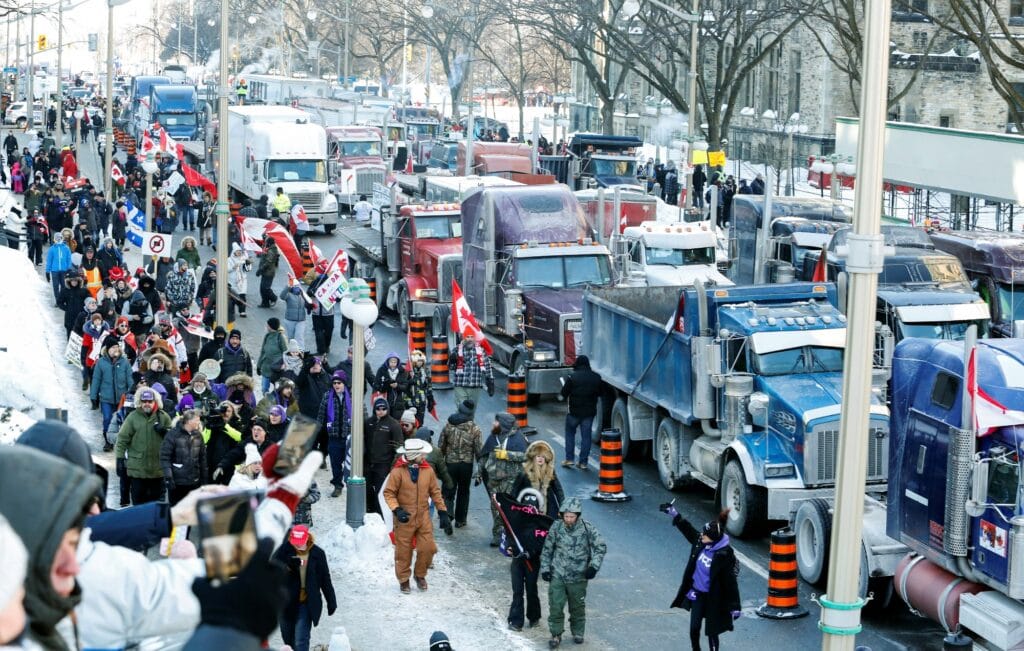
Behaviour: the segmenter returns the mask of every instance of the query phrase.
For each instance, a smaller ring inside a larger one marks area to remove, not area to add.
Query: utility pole
[[[228,57],[230,52],[228,0],[220,0],[220,42],[218,116],[219,121],[217,187],[216,223],[218,247],[216,252],[218,269],[216,280],[216,323],[226,328],[228,323],[228,292],[227,253],[230,247],[228,232],[228,222],[230,215],[228,200],[228,144],[229,140],[228,115],[228,102],[230,90],[228,80]]]
[[[847,338],[845,352],[834,518],[831,539],[827,594],[818,599],[822,607],[819,629],[823,632],[822,647],[823,651],[854,651],[856,634],[860,631],[860,611],[866,602],[859,596],[859,581],[866,464],[869,435],[874,326],[878,276],[884,261],[884,242],[880,234],[881,208],[878,193],[883,184],[882,173],[888,73],[891,0],[866,0],[864,15],[863,71],[860,102],[861,112],[856,164],[855,211],[852,232],[848,238],[847,270],[849,274]]]
[[[350,9],[352,0],[347,0],[345,8],[344,39],[344,79],[342,83],[343,88],[347,85],[350,74],[350,67],[349,58],[351,26]]]
[[[114,6],[127,0],[108,0],[107,24],[106,81],[105,88],[106,100],[105,123],[104,127],[105,139],[105,162],[104,166],[105,172],[102,187],[111,189],[106,194],[108,201],[113,201],[113,188],[110,182],[112,169],[114,140],[113,133],[113,101],[114,57]]]
[[[57,62],[57,73],[56,77],[57,85],[57,105],[56,136],[55,140],[58,152],[63,149],[63,96],[62,73],[63,35],[63,22],[64,0],[58,0],[58,39]],[[44,122],[46,119],[47,108],[44,103],[42,107],[44,114]],[[105,180],[103,184],[105,187]]]
[[[34,126],[35,117],[34,112],[34,50],[36,46],[36,39],[34,26],[35,18],[34,0],[30,8],[30,33],[28,46],[28,68],[26,72],[26,107],[27,123],[30,127]]]

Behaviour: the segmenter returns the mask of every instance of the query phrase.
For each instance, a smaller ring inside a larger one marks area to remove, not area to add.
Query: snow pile
[[[0,251],[0,277],[4,277],[4,291],[0,293],[0,372],[0,406],[19,412],[25,416],[0,415],[0,430],[18,431],[29,420],[43,419],[45,408],[66,408],[69,412],[69,422],[84,434],[97,428],[90,424],[88,401],[76,391],[70,396],[62,387],[74,387],[81,382],[77,369],[64,362],[66,342],[63,326],[54,316],[52,290],[23,252],[4,247]],[[0,441],[13,434],[0,432]]]

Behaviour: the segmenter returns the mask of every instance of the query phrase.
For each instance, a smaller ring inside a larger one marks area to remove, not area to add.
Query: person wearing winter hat
[[[411,367],[409,371],[409,383],[407,392],[408,398],[408,405],[416,409],[416,418],[419,423],[424,423],[426,414],[434,411],[435,405],[430,370],[427,365],[425,354],[419,350],[413,350],[409,357]]]
[[[480,468],[479,475],[485,484],[489,495],[499,493],[509,493],[522,468],[528,443],[525,436],[516,426],[517,422],[515,416],[507,412],[498,412],[495,416],[490,435],[481,449],[479,458]],[[498,547],[504,526],[503,522],[493,500],[489,500],[492,516],[492,536],[489,546]]]
[[[270,317],[266,323],[267,330],[264,336],[257,364],[257,373],[262,376],[262,393],[267,394],[270,389],[271,383],[277,381],[283,369],[283,356],[287,350],[288,341],[281,326],[280,320],[276,317]]]
[[[587,470],[591,441],[591,431],[603,385],[600,375],[591,369],[589,358],[585,355],[578,355],[575,361],[572,374],[564,382],[560,394],[568,400],[568,411],[565,421],[565,458],[562,463],[562,467],[573,467],[574,457],[578,462],[577,467],[582,470]],[[579,429],[579,454],[576,458],[576,434]]]
[[[208,475],[206,447],[202,434],[201,413],[197,410],[191,409],[183,412],[175,425],[165,436],[160,449],[160,460],[169,503],[174,506],[193,490],[205,482]]]
[[[238,374],[243,374],[252,378],[253,368],[251,356],[242,346],[242,332],[237,329],[232,329],[229,333],[225,344],[215,352],[213,357],[220,365],[221,372],[216,381],[223,383],[226,379]]]
[[[443,631],[435,631],[431,634],[429,642],[430,644],[429,651],[453,651],[449,638]]]
[[[102,430],[104,441],[104,451],[108,452],[114,449],[107,433],[114,414],[132,386],[132,367],[123,355],[119,338],[108,334],[102,345],[103,351],[95,365],[90,386],[90,393],[93,409],[102,408]]]
[[[711,650],[719,649],[719,636],[724,632],[733,630],[733,621],[741,615],[741,603],[737,579],[738,562],[726,531],[729,509],[722,511],[718,517],[706,523],[700,532],[688,521],[682,517],[671,503],[665,503],[660,506],[660,510],[672,517],[672,524],[678,529],[691,545],[689,557],[683,574],[682,581],[671,607],[690,611],[690,636],[691,646],[694,651],[700,651],[700,636],[702,622]]]
[[[4,572],[0,574],[0,648],[20,649],[24,647],[20,642],[27,626],[27,619],[24,604],[25,591],[23,586],[27,574],[28,554],[19,536],[12,528],[5,517],[0,514],[0,556],[4,563]]]
[[[272,391],[266,393],[256,406],[256,415],[265,418],[269,416],[270,409],[275,406],[283,407],[286,416],[291,417],[299,413],[298,399],[295,393],[295,383],[287,377],[281,377],[276,382]]]
[[[319,407],[317,420],[321,432],[326,436],[332,474],[331,484],[335,487],[330,497],[339,497],[344,487],[344,465],[351,429],[352,407],[348,385],[350,380],[343,370],[333,372],[331,388],[326,391]]]
[[[383,491],[383,499],[394,515],[395,573],[401,592],[407,595],[410,591],[410,574],[421,592],[428,589],[426,574],[437,548],[434,538],[428,498],[432,499],[438,513],[441,527],[450,536],[453,530],[434,469],[425,460],[431,449],[431,445],[419,439],[408,439],[398,451],[401,456],[387,476]],[[415,568],[411,568],[414,537],[416,541],[416,557]]]
[[[115,448],[115,458],[120,472],[122,465],[129,479],[132,503],[137,505],[161,499],[164,491],[163,473],[160,460],[160,450],[163,440],[171,425],[171,418],[162,408],[162,400],[158,392],[149,387],[143,386],[136,390],[134,397],[135,408],[125,419],[118,433]]]
[[[365,468],[367,483],[367,512],[381,513],[379,501],[377,497],[394,463],[397,451],[403,444],[402,430],[399,422],[390,415],[390,410],[387,400],[381,396],[373,401],[373,413],[366,419],[364,429],[366,464]]]
[[[318,625],[322,614],[323,602],[326,601],[328,618],[334,614],[338,606],[325,551],[315,544],[315,537],[306,525],[294,525],[287,539],[274,555],[275,559],[288,569],[287,584],[289,598],[279,621],[283,643],[291,646],[294,651],[309,651],[311,628]]]
[[[308,317],[306,298],[303,294],[303,289],[296,280],[284,288],[278,296],[285,303],[284,320],[285,331],[288,338],[296,340],[304,348],[306,322]]]
[[[454,387],[454,396],[457,404],[467,400],[472,400],[475,404],[479,404],[479,394],[481,388],[485,388],[489,397],[494,395],[494,378],[491,357],[474,336],[466,336],[449,357],[449,369]]]
[[[400,359],[397,353],[391,352],[386,355],[385,360],[376,373],[373,383],[374,389],[385,396],[389,406],[390,413],[395,419],[399,419],[408,405],[408,393],[410,385],[409,373],[402,367]]]
[[[457,411],[449,416],[439,438],[438,447],[444,458],[452,483],[445,483],[445,500],[454,514],[456,529],[465,526],[469,508],[470,488],[473,477],[474,464],[481,454],[483,434],[480,428],[473,420],[475,405],[469,400],[459,403]]]
[[[410,407],[402,412],[399,422],[401,427],[404,439],[408,439],[415,436],[418,423],[416,408]]]
[[[549,648],[559,647],[564,629],[564,611],[567,603],[569,608],[570,628],[575,644],[583,644],[586,620],[585,603],[588,582],[594,579],[601,567],[607,548],[603,538],[595,526],[581,518],[582,505],[579,498],[571,497],[564,501],[560,510],[560,518],[553,523],[547,534],[541,555],[540,571],[542,580],[549,583],[548,592],[549,610],[548,623],[550,635]]]
[[[297,380],[303,368],[303,353],[301,345],[294,339],[290,339],[288,343],[288,347],[285,353],[282,357],[283,370],[281,375],[288,378],[293,381]]]

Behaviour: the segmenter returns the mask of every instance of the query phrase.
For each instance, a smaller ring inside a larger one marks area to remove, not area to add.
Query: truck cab
[[[989,308],[991,319],[990,335],[996,337],[1024,337],[1024,235],[1010,232],[951,231],[936,231],[931,233],[931,240],[938,250],[954,255],[962,264],[967,275]]]
[[[403,328],[407,327],[410,316],[433,316],[438,303],[451,303],[452,280],[462,281],[462,229],[460,207],[458,203],[441,204],[414,204],[401,206],[393,228],[401,279],[389,288],[388,305],[398,313]]]
[[[169,76],[137,76],[132,78],[129,93],[129,101],[122,114],[128,131],[136,140],[140,139],[143,132],[151,126],[151,122],[146,121],[150,112],[149,101],[150,89],[157,85],[172,85]],[[143,106],[145,104],[145,116],[141,115]]]
[[[615,193],[611,191],[601,191],[597,189],[576,190],[575,195],[590,223],[594,224],[599,236],[607,239],[612,233],[622,233],[625,228],[639,225],[643,223],[658,220],[659,201],[657,197],[638,191],[623,189],[618,192],[620,213],[615,215]]]
[[[568,147],[573,159],[575,189],[585,189],[589,187],[613,187],[618,185],[637,186],[637,153],[643,145],[642,140],[635,136],[617,136],[585,133],[573,135]]]
[[[359,199],[359,195],[372,196],[375,183],[383,185],[386,171],[381,151],[382,141],[382,130],[376,127],[364,126],[341,126],[326,128],[327,140],[328,176],[340,210],[349,210]]]
[[[189,141],[199,140],[202,126],[197,92],[194,86],[177,84],[179,85],[154,85],[150,89],[148,106],[141,107],[140,114],[148,111],[147,122],[160,124],[174,140]]]
[[[657,222],[645,222],[639,225],[627,227],[616,241],[614,250],[618,267],[625,285],[646,286],[692,286],[695,279],[706,285],[733,285],[731,281],[719,272],[717,261],[717,238],[706,224],[669,224]]]

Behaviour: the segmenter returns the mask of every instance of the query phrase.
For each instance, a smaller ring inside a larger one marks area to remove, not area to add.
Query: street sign
[[[96,52],[98,49],[98,33],[88,33],[88,51],[92,52]]]
[[[144,255],[158,256],[171,255],[173,240],[172,235],[148,232],[143,234],[142,253]]]
[[[3,73],[6,74],[15,74],[19,71],[16,67],[10,66],[8,67],[4,67],[3,69]]]

